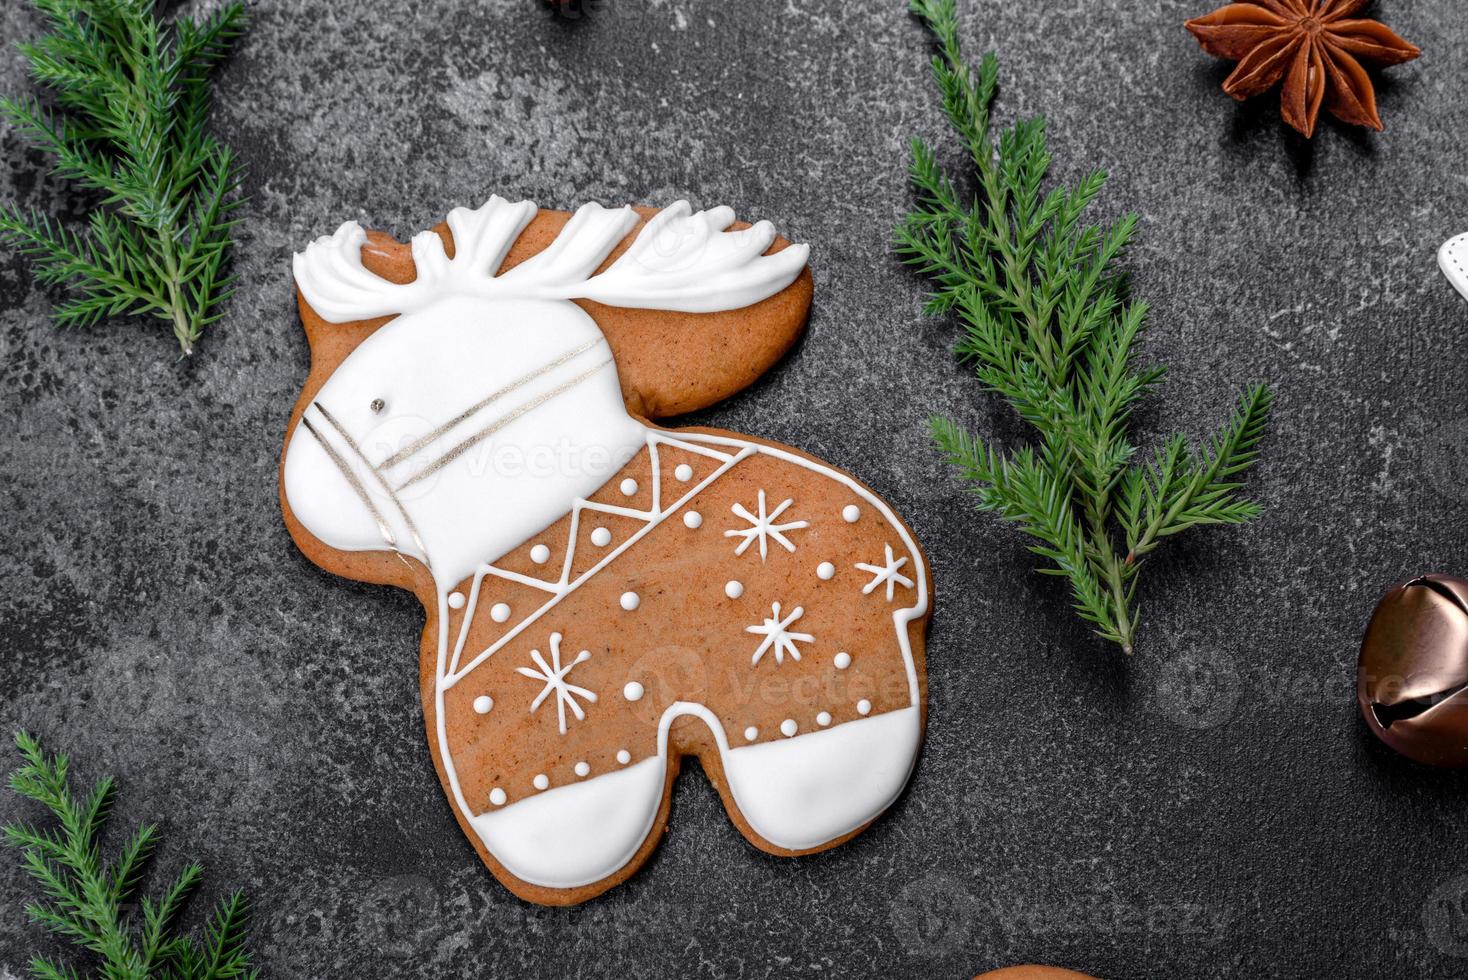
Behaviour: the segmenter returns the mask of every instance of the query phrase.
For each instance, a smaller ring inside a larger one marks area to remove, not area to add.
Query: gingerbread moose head
[[[779,240],[768,222],[738,226],[727,207],[694,213],[684,201],[660,211],[587,205],[570,215],[494,198],[477,210],[455,209],[441,228],[416,235],[409,247],[348,222],[295,257],[295,277],[314,364],[292,417],[281,468],[282,503],[290,533],[312,561],[337,574],[414,589],[428,613],[420,651],[420,685],[430,748],[460,824],[490,870],[521,898],[556,905],[584,900],[627,878],[651,853],[668,818],[671,788],[683,756],[697,756],[743,835],[762,850],[787,856],[827,848],[859,832],[898,796],[912,768],[923,729],[923,634],[929,604],[925,560],[912,535],[887,504],[856,480],[800,452],[733,432],[659,428],[650,421],[708,405],[749,384],[787,350],[803,326],[812,291],[806,247]]]

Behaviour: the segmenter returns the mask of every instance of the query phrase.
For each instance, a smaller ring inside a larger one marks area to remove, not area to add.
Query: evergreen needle
[[[37,84],[54,93],[54,108],[29,99],[0,98],[0,116],[19,134],[55,159],[54,173],[97,195],[100,206],[92,211],[86,232],[67,231],[43,214],[10,203],[0,204],[0,240],[32,259],[35,279],[44,285],[65,287],[69,294],[52,311],[58,326],[83,326],[117,315],[148,315],[168,321],[184,355],[190,352],[233,288],[227,269],[242,174],[233,152],[207,132],[211,69],[223,59],[246,24],[244,6],[234,1],[199,23],[181,15],[169,26],[157,17],[154,0],[31,0],[47,22],[51,33],[19,47]]]
[[[946,116],[963,143],[974,172],[975,199],[967,204],[926,143],[914,139],[910,169],[917,205],[894,229],[894,246],[900,257],[932,279],[935,288],[924,308],[931,315],[956,314],[964,330],[955,352],[973,367],[982,386],[1004,398],[1036,432],[1036,442],[1007,456],[948,419],[931,419],[931,438],[975,494],[978,508],[1015,523],[1038,542],[1029,549],[1049,563],[1041,571],[1068,579],[1076,611],[1102,637],[1132,653],[1137,625],[1136,589],[1144,558],[1165,538],[1198,525],[1243,523],[1259,514],[1259,505],[1239,496],[1242,474],[1254,463],[1273,399],[1263,384],[1246,389],[1222,430],[1198,447],[1176,434],[1149,458],[1139,458],[1127,432],[1133,407],[1164,375],[1165,367],[1133,367],[1131,350],[1146,320],[1146,304],[1131,299],[1117,262],[1136,230],[1135,214],[1108,226],[1082,224],[1083,213],[1103,187],[1106,174],[1096,170],[1073,186],[1041,191],[1050,163],[1043,116],[1021,120],[992,140],[990,118],[999,70],[992,52],[971,67],[961,56],[955,0],[911,0],[910,9],[930,27],[938,46],[931,67]]]
[[[84,799],[72,795],[66,755],[46,756],[36,739],[22,731],[15,738],[25,764],[11,776],[10,787],[17,793],[43,805],[60,824],[56,830],[43,830],[27,825],[10,825],[3,830],[8,843],[21,850],[23,866],[40,884],[45,900],[26,907],[28,917],[95,955],[101,976],[114,980],[228,980],[259,977],[250,966],[245,943],[246,904],[238,892],[220,900],[200,939],[178,932],[180,911],[204,874],[201,865],[189,863],[158,899],[137,896],[144,868],[158,840],[156,826],[142,825],[122,846],[120,854],[110,863],[101,856],[101,837],[116,790],[113,781],[104,777]],[[38,956],[31,959],[30,968],[36,978],[77,978],[83,974]]]

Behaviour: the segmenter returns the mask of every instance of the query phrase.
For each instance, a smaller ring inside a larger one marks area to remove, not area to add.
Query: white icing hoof
[[[737,806],[747,822],[763,839],[790,851],[818,847],[859,828],[882,812],[899,795],[912,769],[920,740],[920,716],[915,706],[786,739],[730,749],[722,756],[725,774]]]
[[[1439,266],[1446,277],[1464,298],[1468,298],[1468,231],[1445,242],[1438,251]]]
[[[556,888],[573,888],[597,882],[627,865],[650,831],[663,795],[664,767],[661,759],[654,756],[625,769],[541,792],[500,809],[469,817],[471,824],[488,850],[512,875],[531,884]]]

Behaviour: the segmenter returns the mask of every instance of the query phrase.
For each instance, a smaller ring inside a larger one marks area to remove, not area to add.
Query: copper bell
[[[1445,575],[1426,575],[1393,587],[1379,602],[1366,629],[1359,657],[1357,684],[1358,704],[1367,725],[1382,741],[1409,758],[1435,766],[1468,767],[1468,645],[1468,581]]]

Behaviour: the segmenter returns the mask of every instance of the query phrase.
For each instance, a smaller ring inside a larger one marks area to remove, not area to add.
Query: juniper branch
[[[259,976],[249,965],[245,931],[246,904],[237,892],[220,901],[201,939],[177,931],[177,919],[185,902],[201,881],[203,870],[197,863],[186,866],[158,900],[137,896],[145,868],[159,838],[154,824],[138,828],[110,863],[102,855],[101,838],[115,794],[115,783],[104,777],[84,799],[72,795],[66,755],[46,756],[37,740],[21,731],[15,741],[25,762],[10,778],[11,790],[44,806],[58,823],[57,830],[42,830],[24,823],[5,827],[6,842],[22,851],[22,865],[39,884],[46,900],[26,907],[29,918],[95,955],[102,976],[119,980],[149,980],[158,976],[180,980],[226,980]],[[37,978],[79,978],[78,971],[35,956],[29,964]],[[142,912],[140,927],[131,911],[134,905]]]
[[[158,17],[153,0],[31,0],[48,23],[49,33],[19,47],[35,82],[53,93],[55,111],[30,98],[0,99],[0,114],[13,130],[55,159],[54,174],[100,197],[86,233],[63,232],[43,216],[7,204],[0,212],[0,240],[35,260],[35,276],[43,285],[65,287],[71,295],[54,306],[58,326],[90,325],[118,315],[145,315],[168,321],[184,355],[188,355],[230,292],[231,280],[224,274],[241,196],[241,170],[232,152],[207,132],[212,69],[223,60],[246,24],[244,6],[233,1],[199,24],[182,15],[168,25]]]
[[[944,111],[970,158],[977,194],[966,204],[929,145],[914,139],[910,168],[916,206],[894,229],[894,250],[934,284],[924,310],[931,315],[956,314],[964,331],[955,348],[985,389],[1001,397],[1035,430],[1037,444],[1005,455],[947,419],[931,420],[932,440],[973,492],[979,509],[1015,523],[1037,542],[1029,549],[1050,563],[1040,571],[1068,579],[1076,611],[1099,635],[1132,653],[1137,624],[1136,591],[1142,561],[1163,539],[1201,525],[1243,523],[1258,515],[1259,505],[1239,496],[1242,474],[1255,463],[1273,399],[1265,385],[1248,387],[1222,431],[1195,447],[1176,434],[1149,458],[1139,459],[1128,430],[1135,405],[1165,377],[1163,365],[1135,366],[1132,349],[1146,323],[1147,306],[1130,298],[1119,262],[1138,229],[1135,214],[1108,225],[1084,223],[1083,215],[1105,185],[1106,174],[1097,170],[1071,186],[1042,190],[1050,162],[1043,116],[1019,121],[992,138],[990,120],[999,70],[992,52],[971,67],[962,56],[955,0],[911,0],[910,9],[930,27],[938,47],[930,65]]]

